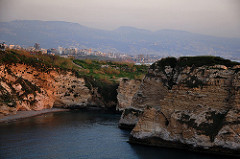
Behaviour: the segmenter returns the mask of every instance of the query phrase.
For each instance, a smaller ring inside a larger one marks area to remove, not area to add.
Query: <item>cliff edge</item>
[[[59,71],[55,70],[41,71],[34,67],[28,65],[22,64],[7,65],[0,65],[0,100],[0,112],[5,115],[13,113],[20,110],[40,110],[55,107],[85,106],[90,105],[92,97],[90,90],[85,86],[85,82],[83,78],[77,78],[72,72],[66,71]]]
[[[197,151],[205,151],[213,153],[220,153],[236,155],[240,155],[240,91],[240,64],[217,57],[209,57],[183,57],[178,59],[172,58],[167,58],[157,62],[152,65],[134,97],[131,108],[143,111],[143,114],[139,116],[135,126],[131,133],[130,142],[157,146],[181,148]]]

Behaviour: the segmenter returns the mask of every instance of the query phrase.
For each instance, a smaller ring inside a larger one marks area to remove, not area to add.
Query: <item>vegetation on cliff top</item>
[[[125,77],[132,79],[141,78],[144,76],[147,71],[147,66],[141,65],[135,65],[132,63],[116,62],[106,61],[88,60],[90,59],[82,60],[74,60],[70,58],[64,58],[57,55],[51,55],[43,54],[40,52],[33,52],[31,53],[24,50],[8,50],[4,51],[0,51],[0,64],[14,64],[19,63],[29,65],[40,69],[43,71],[47,71],[53,69],[67,70],[75,72],[80,76],[86,76],[96,78],[98,79],[117,80],[118,78]]]
[[[168,75],[166,75],[167,79],[162,79],[163,83],[167,88],[171,90],[172,86],[176,84],[176,82],[174,78],[174,74],[176,74],[180,72],[186,67],[191,67],[191,71],[192,71],[197,67],[206,66],[223,65],[229,67],[235,66],[236,65],[240,65],[240,63],[219,57],[211,56],[196,56],[192,57],[179,57],[181,58],[170,57],[164,58],[156,62],[150,66],[150,69],[155,69],[161,71],[165,74],[167,74],[165,71],[166,71],[166,66],[170,66],[171,68],[175,68],[169,73],[168,71]],[[181,81],[181,83],[190,88],[201,88],[205,85],[204,81],[200,80],[196,75],[191,74],[187,74],[188,77],[184,80]],[[154,76],[153,74],[149,73],[148,76]],[[204,73],[204,69],[201,69],[202,73],[203,75]],[[217,76],[217,78],[221,78],[223,77]],[[237,69],[236,68],[235,72],[239,70]],[[222,68],[217,68],[220,69]]]
[[[182,57],[178,58],[178,59],[174,57],[170,57],[164,58],[156,62],[150,66],[150,68],[155,69],[157,66],[164,70],[165,66],[171,66],[172,68],[177,67],[184,67],[188,66],[190,67],[194,66],[198,67],[205,66],[224,65],[228,67],[233,67],[231,66],[239,65],[240,63],[236,62],[226,59],[220,57],[212,56],[196,56],[192,57]]]
[[[132,79],[142,79],[145,74],[146,74],[148,67],[143,65],[135,65],[132,63],[115,62],[109,61],[100,61],[92,60],[86,59],[88,60],[74,60],[73,62],[78,65],[80,66],[80,68],[76,73],[79,77],[84,77],[86,82],[86,86],[90,89],[93,87],[98,89],[98,91],[104,99],[104,101],[108,102],[113,101],[117,102],[117,98],[118,79],[122,77],[126,77]]]
[[[100,61],[85,59],[87,60],[74,60],[70,58],[64,58],[57,55],[51,55],[43,54],[40,52],[28,52],[24,50],[7,50],[5,51],[0,51],[0,64],[14,65],[18,63],[27,65],[32,66],[38,69],[43,72],[47,72],[52,70],[61,71],[70,71],[78,77],[84,78],[86,82],[86,86],[91,90],[93,88],[97,88],[98,92],[104,99],[104,101],[117,101],[117,95],[118,79],[122,77],[126,77],[132,79],[142,79],[147,71],[147,66],[139,65],[134,65],[133,63],[129,63],[105,61]]]
[[[40,52],[31,52],[31,53],[24,50],[7,50],[5,51],[0,51],[0,64],[14,64],[19,63],[29,65],[39,69],[42,71],[46,71],[50,70],[54,68],[56,69],[67,70],[73,70],[77,68],[72,62],[72,60],[68,58],[64,58],[57,55],[53,56],[51,55],[43,54]]]
[[[135,65],[132,63],[117,62],[107,61],[86,60],[85,60],[74,60],[74,63],[82,67],[82,68],[80,71],[81,74],[89,76],[92,76],[96,78],[106,78],[110,80],[115,80],[122,77],[126,77],[132,79],[142,79],[143,75],[147,72],[148,67],[144,65]]]

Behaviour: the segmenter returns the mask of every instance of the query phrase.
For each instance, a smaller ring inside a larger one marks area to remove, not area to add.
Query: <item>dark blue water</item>
[[[172,149],[157,148],[137,145],[132,145],[127,142],[128,140],[129,132],[119,129],[117,125],[120,116],[101,112],[89,112],[76,111],[72,112],[62,112],[47,114],[43,115],[20,120],[15,122],[0,124],[0,158],[3,159],[76,159],[84,159],[88,158],[95,159],[146,159],[156,158],[163,159],[213,159],[228,158],[226,157],[207,155]]]

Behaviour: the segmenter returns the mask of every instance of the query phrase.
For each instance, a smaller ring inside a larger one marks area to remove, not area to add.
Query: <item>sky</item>
[[[33,20],[56,21],[65,21],[78,23],[89,27],[107,30],[113,30],[121,26],[129,26],[154,31],[164,29],[171,29],[182,30],[197,33],[225,37],[235,37],[240,38],[240,0],[0,0],[0,22],[3,22],[15,20]]]

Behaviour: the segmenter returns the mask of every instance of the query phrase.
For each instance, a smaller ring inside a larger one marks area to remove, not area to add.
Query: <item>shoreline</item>
[[[27,118],[40,115],[54,112],[57,112],[70,111],[70,109],[56,108],[53,108],[49,109],[45,109],[37,111],[32,110],[28,111],[18,111],[16,114],[5,116],[2,118],[0,118],[0,123],[6,122],[10,122],[15,121],[21,119]]]

